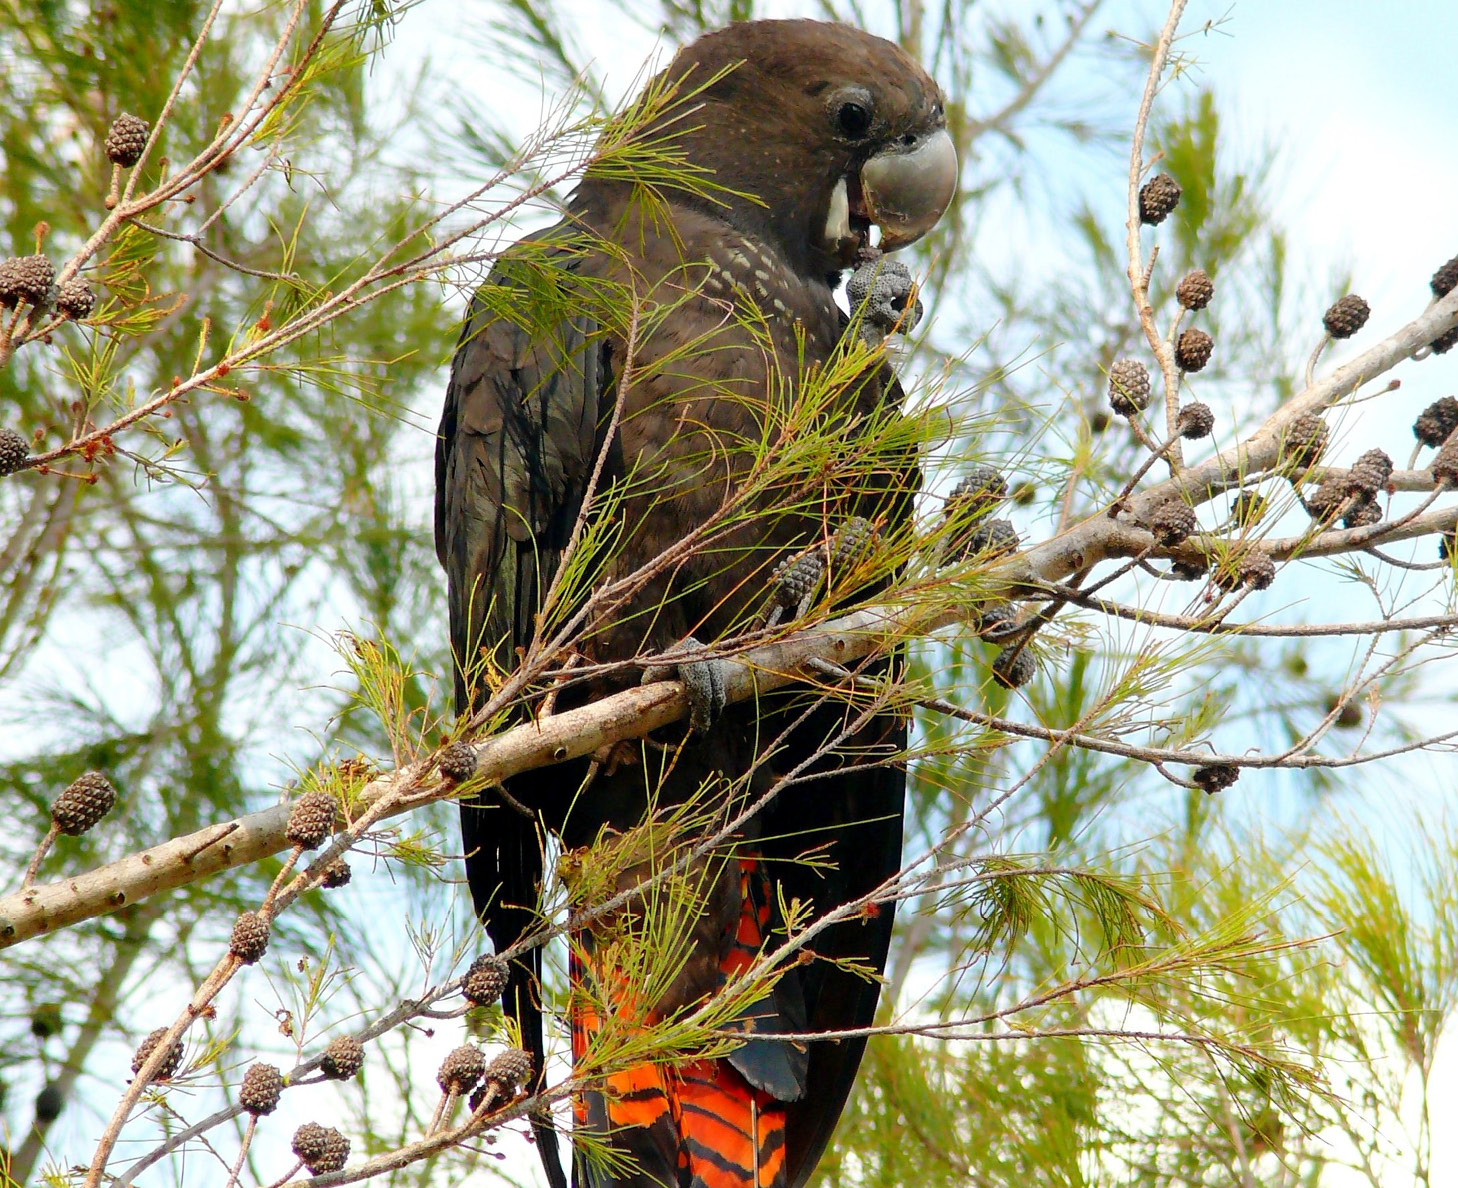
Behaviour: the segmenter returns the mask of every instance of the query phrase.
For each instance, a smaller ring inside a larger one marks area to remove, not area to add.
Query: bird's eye
[[[837,124],[842,134],[851,139],[858,139],[866,135],[871,126],[871,114],[867,107],[857,102],[844,102],[839,107],[836,113]]]

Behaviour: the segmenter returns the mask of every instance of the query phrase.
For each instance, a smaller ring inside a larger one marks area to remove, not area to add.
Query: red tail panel
[[[600,1090],[588,1091],[573,1103],[577,1124],[607,1133],[614,1148],[635,1164],[635,1171],[609,1178],[612,1184],[659,1184],[666,1188],[783,1188],[785,1181],[785,1106],[751,1085],[725,1060],[694,1060],[673,1066],[642,1065],[607,1076]],[[767,888],[757,860],[743,857],[740,861],[741,912],[720,967],[726,975],[742,972],[757,956],[771,924]],[[573,1061],[580,1060],[601,1023],[593,1007],[576,1000],[572,1009]],[[590,944],[575,946],[569,974],[574,986],[582,985]],[[601,1176],[587,1176],[595,1186],[603,1183]]]

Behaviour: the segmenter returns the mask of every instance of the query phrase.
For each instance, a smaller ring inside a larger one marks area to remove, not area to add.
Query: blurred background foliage
[[[920,717],[907,849],[1002,877],[1007,898],[932,892],[907,905],[889,973],[902,1034],[877,1039],[821,1182],[869,1186],[1427,1184],[1431,1146],[1428,1082],[1458,988],[1458,834],[1434,819],[1413,822],[1409,850],[1386,853],[1359,799],[1333,811],[1336,777],[1250,776],[1270,797],[1211,799],[1115,757],[1060,749],[991,817],[986,798],[1028,776],[1041,754],[960,722]],[[87,768],[108,773],[121,803],[102,829],[59,844],[41,873],[51,879],[277,800],[301,770],[330,759],[391,754],[329,641],[341,631],[390,640],[420,674],[446,675],[444,598],[429,539],[431,438],[461,302],[451,286],[406,287],[288,348],[245,377],[246,403],[208,395],[183,402],[85,482],[27,473],[0,483],[0,792],[10,820],[0,851],[16,883],[58,790]],[[1158,19],[1107,37],[1096,3],[822,4],[809,15],[837,15],[901,40],[947,87],[966,180],[951,217],[916,250],[935,315],[914,357],[918,399],[951,399],[963,431],[930,466],[932,490],[946,488],[967,456],[998,460],[1015,478],[1018,529],[1040,539],[1110,497],[1137,463],[1141,448],[1104,406],[1107,366],[1143,349],[1125,281],[1123,206],[1129,125]],[[540,0],[472,4],[470,28],[493,87],[467,94],[421,56],[432,8],[372,2],[353,12],[345,48],[279,132],[287,148],[261,184],[209,226],[207,248],[134,232],[105,252],[92,275],[113,315],[108,330],[67,326],[0,369],[0,422],[54,446],[74,421],[191,372],[201,340],[245,333],[502,167],[516,170],[488,206],[538,176],[514,154],[548,103],[583,112],[618,99],[575,9]],[[272,861],[9,950],[0,957],[0,1088],[11,1175],[24,1182],[84,1159],[123,1082],[134,1043],[173,1012],[278,867]],[[189,1117],[233,1091],[242,1065],[357,1023],[478,945],[456,877],[450,807],[414,816],[379,848],[416,861],[358,860],[352,887],[287,914],[269,955],[189,1044]],[[208,7],[192,0],[0,1],[0,211],[6,255],[33,252],[39,222],[52,260],[72,252],[98,223],[110,172],[99,146],[117,113],[157,114]],[[1219,722],[1221,749],[1288,745],[1317,723],[1354,672],[1351,641],[1186,641],[1073,613],[1054,626],[1037,683],[1014,700],[987,681],[985,645],[958,638],[925,645],[913,659],[912,678],[968,705],[1066,727],[1099,705],[1200,738]],[[1227,144],[1217,89],[1182,75],[1162,93],[1150,139],[1185,194],[1165,228],[1152,297],[1166,318],[1179,275],[1204,267],[1220,294],[1202,322],[1219,344],[1199,394],[1220,411],[1219,441],[1290,394],[1334,278],[1288,277],[1286,240],[1263,201],[1275,149]],[[409,1030],[373,1048],[365,1076],[323,1100],[365,1153],[401,1143],[431,1107],[433,1037]],[[202,146],[248,85],[280,26],[278,6],[226,5],[161,148],[179,160]],[[753,4],[624,0],[592,11],[675,43],[758,10]],[[460,1152],[394,1173],[401,1184],[534,1179],[530,1150],[517,1143],[509,1159]],[[1109,904],[1018,872],[1044,865],[1126,880],[1151,906],[1111,942]],[[1242,941],[1246,955],[1193,973],[1174,966],[1100,986],[1097,978],[1138,958]],[[1404,710],[1434,690],[1401,674],[1387,681],[1371,744],[1418,730]],[[1376,617],[1355,581],[1320,608],[1335,618]],[[403,691],[411,708],[444,711],[435,681],[412,674]],[[1023,243],[1057,267],[1013,267],[992,241]],[[199,209],[212,210],[242,158],[198,187]],[[1157,601],[1158,585],[1135,575],[1115,590],[1126,602]],[[1288,621],[1311,612],[1273,596],[1246,607]],[[1232,1039],[1244,1053],[1155,1039],[1167,1033]],[[913,1033],[967,1018],[985,1020],[953,1041]],[[1370,725],[1361,711],[1334,734],[1340,748]],[[183,1159],[147,1174],[185,1182]],[[516,225],[550,217],[537,202]]]

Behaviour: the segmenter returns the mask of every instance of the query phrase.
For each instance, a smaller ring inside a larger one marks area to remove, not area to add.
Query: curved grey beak
[[[861,187],[871,220],[882,229],[881,250],[892,251],[916,241],[935,225],[947,208],[955,192],[958,178],[958,163],[954,143],[946,129],[940,129],[908,145],[897,144],[869,158],[860,173]]]

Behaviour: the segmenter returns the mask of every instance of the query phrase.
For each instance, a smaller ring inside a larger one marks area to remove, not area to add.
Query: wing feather
[[[529,240],[497,268],[474,297],[454,357],[436,449],[435,544],[447,574],[457,713],[466,715],[484,702],[484,664],[508,671],[536,631],[539,605],[560,564],[585,496],[599,443],[600,403],[607,386],[606,350],[591,317],[542,309],[542,270],[569,306],[574,257]],[[460,805],[466,874],[475,907],[498,953],[517,942],[536,922],[546,829],[555,823],[554,782],[542,781],[540,798],[528,778],[513,783],[514,798],[538,812],[534,820],[486,797]],[[512,968],[504,1006],[518,1021],[540,1078],[544,1063],[544,1033],[539,995],[540,952],[533,948]],[[552,1188],[566,1188],[555,1133],[546,1119],[534,1119],[540,1150]]]

